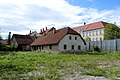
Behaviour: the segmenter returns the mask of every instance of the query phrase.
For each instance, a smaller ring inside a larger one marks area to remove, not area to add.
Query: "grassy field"
[[[109,79],[115,80],[118,78],[120,78],[120,53],[109,53],[100,55],[96,55],[84,54],[86,55],[80,54],[66,54],[60,53],[62,54],[52,53],[54,54],[39,52],[35,51],[37,52],[15,52],[0,54],[0,80],[37,80],[57,80],[61,79],[61,80],[65,79],[63,77],[67,76],[72,74],[79,73],[82,75],[102,76],[103,76]]]

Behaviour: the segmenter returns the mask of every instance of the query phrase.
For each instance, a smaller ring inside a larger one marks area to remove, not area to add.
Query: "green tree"
[[[115,24],[110,23],[108,24],[107,24],[105,29],[104,30],[104,38],[105,40],[114,39],[120,39],[120,28]]]
[[[0,40],[2,40],[2,36],[0,34]]]
[[[84,39],[86,42],[90,42],[91,40],[91,38],[87,37]]]

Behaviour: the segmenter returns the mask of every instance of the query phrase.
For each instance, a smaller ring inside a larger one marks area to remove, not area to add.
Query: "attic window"
[[[72,38],[70,35],[69,37],[70,41]]]

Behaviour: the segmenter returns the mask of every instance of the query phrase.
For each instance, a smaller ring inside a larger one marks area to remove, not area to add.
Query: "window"
[[[89,32],[89,36],[91,36],[91,32]]]
[[[75,40],[77,40],[77,37],[75,37]]]
[[[52,49],[52,45],[49,45],[49,49]]]
[[[65,43],[64,45],[64,49],[67,49],[67,45]]]
[[[100,42],[102,40],[101,36],[100,38]]]
[[[74,45],[73,46],[72,44],[71,49],[74,50]]]
[[[42,47],[42,51],[44,49],[43,45]]]
[[[94,36],[94,30],[92,33],[92,36]]]
[[[84,32],[83,33],[83,37],[85,37]]]
[[[70,41],[72,38],[70,35],[69,37]]]
[[[81,50],[81,46],[79,44],[78,46],[78,50]]]
[[[96,38],[96,41],[98,41],[98,38]]]
[[[100,29],[99,34],[102,35],[102,30],[101,31]]]
[[[96,37],[98,35],[98,31],[96,31]]]
[[[94,41],[94,38],[91,40]]]

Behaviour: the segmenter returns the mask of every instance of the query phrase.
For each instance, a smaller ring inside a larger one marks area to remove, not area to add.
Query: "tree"
[[[120,28],[115,24],[110,23],[108,24],[107,24],[105,29],[104,30],[104,38],[105,40],[114,39],[120,39]]]
[[[86,42],[90,42],[91,40],[91,38],[87,37],[84,39]]]
[[[0,36],[0,40],[2,40],[2,36]]]

